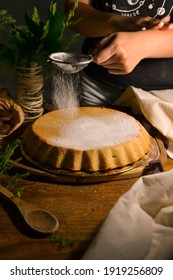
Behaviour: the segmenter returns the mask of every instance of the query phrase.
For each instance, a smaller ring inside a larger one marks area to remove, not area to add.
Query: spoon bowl
[[[80,71],[88,65],[93,59],[92,55],[82,54],[78,53],[66,52],[55,52],[57,53],[52,53],[49,57],[51,62],[55,65],[55,67],[62,71],[62,72],[70,74],[76,73]]]
[[[58,229],[59,225],[57,218],[51,213],[41,208],[37,207],[22,200],[17,197],[16,197],[4,187],[0,184],[0,195],[9,200],[15,205],[20,212],[28,226],[34,230],[35,231],[46,234],[55,232]]]

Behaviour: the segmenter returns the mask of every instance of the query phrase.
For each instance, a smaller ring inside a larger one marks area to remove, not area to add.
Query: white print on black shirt
[[[173,7],[173,1],[169,0],[115,0],[113,1],[104,1],[105,9],[109,9],[113,12],[119,13],[123,15],[130,16],[151,16],[154,18],[159,17],[163,17],[167,15],[172,13]]]

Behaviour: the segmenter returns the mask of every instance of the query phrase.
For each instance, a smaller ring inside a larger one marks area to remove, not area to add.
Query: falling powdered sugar
[[[54,145],[59,146],[70,148],[78,150],[87,150],[106,147],[120,144],[132,139],[138,135],[140,131],[140,127],[134,119],[130,117],[124,116],[124,113],[120,112],[106,116],[96,117],[86,116],[82,116],[78,118],[72,120],[63,125],[58,133],[59,137],[49,139]]]
[[[53,84],[52,101],[52,105],[53,103],[55,109],[62,109],[67,108],[71,110],[71,113],[73,113],[79,105],[79,78],[78,74],[70,75],[57,70],[54,75],[53,78]]]

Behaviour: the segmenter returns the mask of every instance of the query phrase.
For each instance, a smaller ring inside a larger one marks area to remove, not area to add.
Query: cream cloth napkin
[[[95,238],[85,253],[82,259],[96,260],[135,260],[148,259],[150,260],[173,259],[173,170],[155,174],[144,176],[137,180],[137,181],[128,192],[123,195],[114,206],[98,232]]]
[[[173,89],[163,90],[145,91],[141,89],[133,87],[129,87],[122,95],[113,105],[126,106],[131,107],[134,113],[143,114],[148,121],[152,124],[152,126],[156,128],[167,140],[168,147],[167,152],[170,157],[173,158]]]

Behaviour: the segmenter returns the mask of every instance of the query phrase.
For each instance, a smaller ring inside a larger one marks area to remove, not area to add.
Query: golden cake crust
[[[26,154],[32,159],[44,164],[57,168],[73,171],[83,171],[90,172],[105,171],[123,167],[128,165],[133,164],[141,159],[150,152],[151,146],[150,136],[141,124],[132,117],[116,110],[99,107],[79,107],[73,114],[67,109],[53,111],[38,118],[24,133],[22,137],[22,146]]]

